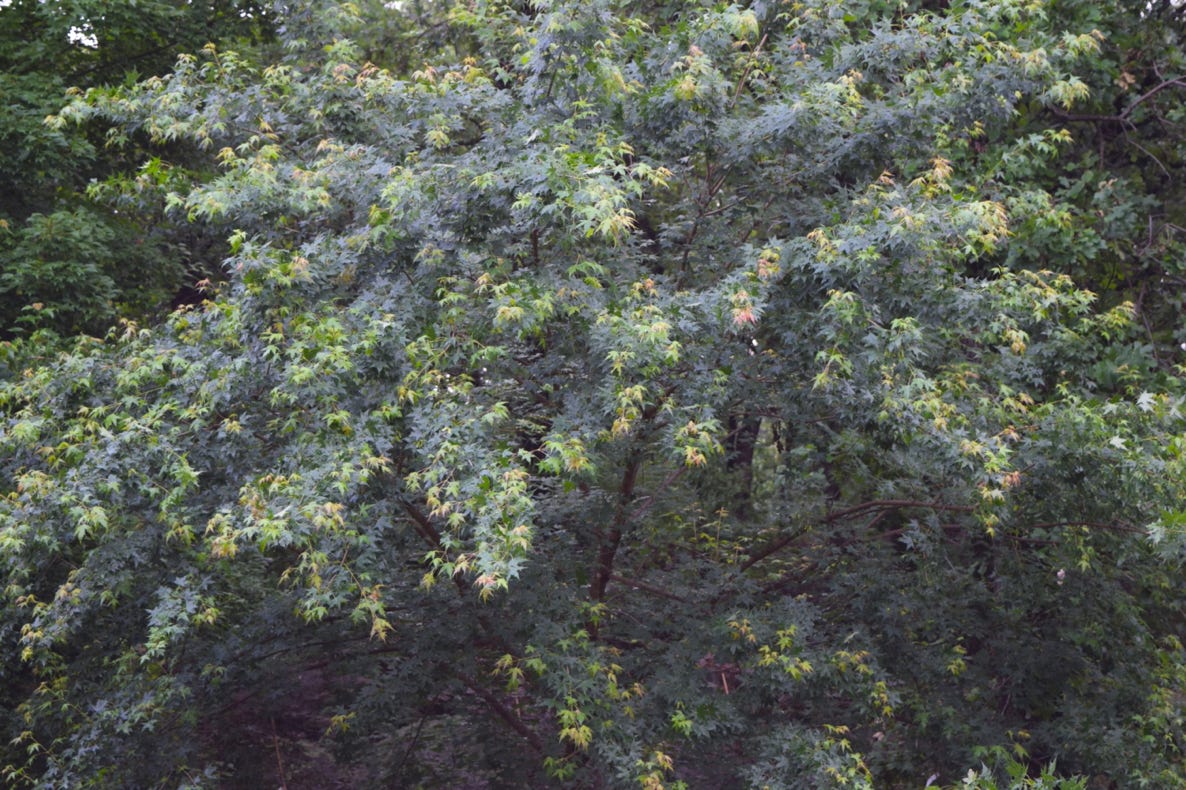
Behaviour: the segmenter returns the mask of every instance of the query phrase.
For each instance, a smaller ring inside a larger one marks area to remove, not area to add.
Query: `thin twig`
[[[1086,521],[1066,521],[1062,522],[1048,522],[1029,525],[1029,529],[1052,529],[1068,527],[1079,527],[1109,531],[1146,535],[1148,530],[1126,524]]]
[[[871,510],[881,511],[869,525],[874,526],[887,511],[910,508],[958,512],[972,512],[974,508],[969,506],[907,500],[873,500],[841,510],[834,511],[823,518],[823,523],[832,523],[866,513]],[[805,527],[780,537],[751,553],[745,562],[739,567],[744,572],[761,561],[795,542],[808,531]]]
[[[743,73],[739,79],[730,103],[735,103],[747,79],[753,68],[753,61],[751,60],[747,65]],[[755,58],[761,51],[768,38],[768,34],[764,34],[750,57]]]
[[[630,515],[626,521],[627,524],[635,523],[643,517],[653,506],[656,502],[659,495],[665,491],[687,471],[687,466],[681,466],[671,472],[652,494],[645,498],[643,504]]]
[[[622,584],[668,599],[683,603],[688,603],[686,599],[657,587],[632,579],[626,578],[618,574],[611,574],[611,579]]]
[[[974,506],[958,505],[951,505],[938,502],[930,502],[911,500],[872,500],[845,509],[834,511],[824,518],[825,522],[830,523],[844,519],[874,509],[905,509],[910,508],[942,511],[961,512],[971,512],[975,510]]]
[[[1049,108],[1058,118],[1073,122],[1086,122],[1130,124],[1129,116],[1141,104],[1163,90],[1170,87],[1186,87],[1186,81],[1181,78],[1165,80],[1139,97],[1118,114],[1111,115],[1095,114],[1075,114],[1067,112],[1056,107]]]
[[[281,790],[287,790],[285,774],[283,763],[280,750],[280,746],[274,718],[270,718],[270,722],[273,731],[274,747],[276,757],[278,774]]]

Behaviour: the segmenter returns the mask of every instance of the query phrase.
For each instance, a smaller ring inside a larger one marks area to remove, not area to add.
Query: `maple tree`
[[[1175,586],[1183,544],[1180,296],[1181,258],[1181,16],[1172,4],[998,3],[759,3],[475,2],[458,4],[282,3],[277,47],[241,52],[215,45],[180,57],[170,74],[81,94],[47,121],[49,131],[97,127],[150,159],[109,194],[133,193],[224,246],[223,277],[202,282],[205,301],[49,352],[36,335],[7,343],[0,518],[8,782],[19,785],[216,786],[229,781],[412,786],[920,786],[933,776],[943,786],[1183,786],[1181,601]],[[167,152],[182,144],[208,167],[173,167]]]

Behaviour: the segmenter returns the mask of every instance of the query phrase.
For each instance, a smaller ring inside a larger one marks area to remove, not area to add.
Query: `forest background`
[[[253,2],[249,0],[8,0],[0,5],[0,765],[6,786],[45,787],[1186,787],[1184,366],[1186,358],[1186,13],[1166,0],[810,0],[740,4],[604,0]]]

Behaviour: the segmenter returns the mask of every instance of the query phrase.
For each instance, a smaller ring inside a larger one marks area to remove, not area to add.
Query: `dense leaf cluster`
[[[49,353],[36,337],[7,344],[0,523],[6,781],[27,786],[212,786],[283,781],[290,786],[882,787],[887,786],[1183,786],[1181,595],[1183,432],[1179,307],[1182,138],[1180,16],[1172,5],[1007,2],[718,4],[476,0],[464,4],[282,3],[274,52],[205,46],[161,76],[82,94],[48,120],[45,135],[99,128],[144,164],[99,190],[110,202],[139,201],[225,251],[222,277],[201,282],[204,302]],[[105,225],[71,223],[71,249],[96,266],[125,254]],[[37,215],[29,239],[63,218]]]

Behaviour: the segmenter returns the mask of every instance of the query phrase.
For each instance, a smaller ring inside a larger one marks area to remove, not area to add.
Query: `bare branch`
[[[474,678],[459,670],[453,669],[452,673],[454,677],[461,681],[467,688],[486,702],[488,706],[516,732],[526,740],[534,752],[541,755],[544,751],[543,743],[539,735],[527,726],[518,715],[505,704],[494,692],[478,683]]]

